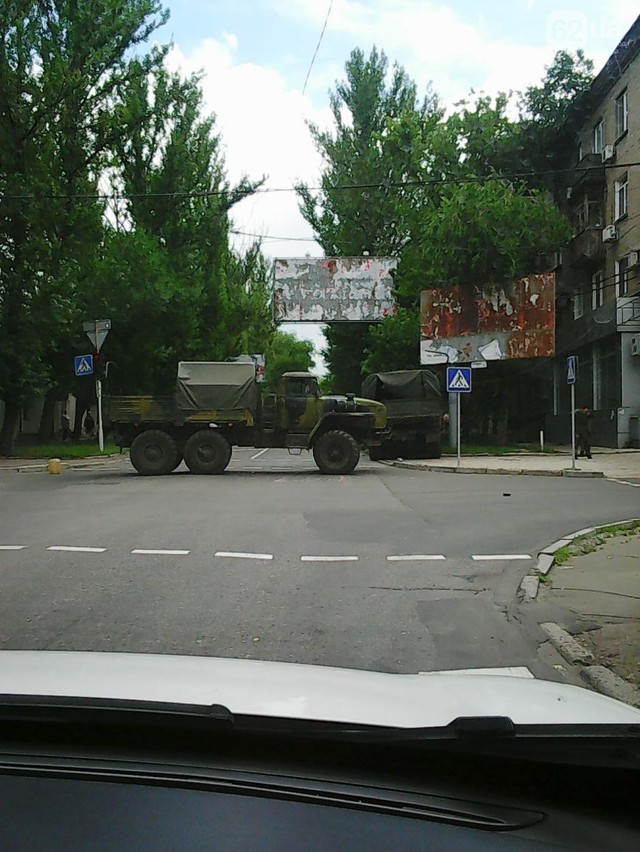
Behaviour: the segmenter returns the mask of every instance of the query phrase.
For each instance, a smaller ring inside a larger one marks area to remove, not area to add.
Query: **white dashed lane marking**
[[[15,551],[19,550],[26,549],[26,545],[0,545],[0,550],[7,551]]]
[[[359,557],[354,555],[336,556],[314,556],[310,555],[306,556],[304,555],[300,557],[302,562],[354,562],[359,560]]]
[[[526,554],[482,554],[480,555],[472,555],[471,558],[476,561],[499,561],[522,560],[530,560],[532,557]]]
[[[46,549],[52,551],[87,553],[102,553],[106,552],[107,548],[101,547],[72,546],[71,546],[51,546]]]
[[[215,553],[216,557],[245,559],[264,560],[273,560],[273,554],[246,552],[237,552],[219,551]]]
[[[157,549],[135,549],[130,552],[136,555],[187,555],[191,552],[187,550]]]
[[[441,561],[446,559],[446,556],[441,554],[408,554],[404,555],[391,555],[386,557],[388,562],[399,562],[422,561]]]

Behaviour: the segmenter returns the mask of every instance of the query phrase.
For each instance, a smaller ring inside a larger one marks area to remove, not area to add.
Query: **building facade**
[[[558,202],[574,226],[572,241],[556,259],[557,291],[556,354],[553,363],[553,405],[546,427],[550,440],[566,443],[570,438],[570,397],[566,377],[566,356],[578,356],[577,405],[588,405],[594,412],[592,444],[613,447],[640,446],[640,164],[640,16],[620,44],[579,104],[581,123],[571,157],[573,169],[559,192]]]

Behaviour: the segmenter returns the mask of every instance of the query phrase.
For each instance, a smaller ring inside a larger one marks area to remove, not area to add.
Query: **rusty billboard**
[[[276,322],[377,322],[396,313],[397,309],[393,292],[394,283],[392,273],[398,263],[395,259],[384,257],[326,257],[322,258],[296,258],[276,259],[274,266],[274,314]]]
[[[463,286],[426,290],[421,293],[421,364],[481,362],[495,360],[554,356],[555,352],[555,272],[531,275],[503,285]]]

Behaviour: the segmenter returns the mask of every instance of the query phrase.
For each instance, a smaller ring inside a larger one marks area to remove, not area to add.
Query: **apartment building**
[[[593,445],[615,447],[640,446],[640,16],[616,49],[578,106],[582,118],[569,164],[576,167],[569,173],[558,202],[573,224],[573,239],[556,260],[557,284],[556,354],[553,363],[553,408],[546,422],[549,439],[567,443],[570,435],[570,400],[566,377],[566,359],[569,354],[578,356],[577,404],[587,404],[594,412]]]

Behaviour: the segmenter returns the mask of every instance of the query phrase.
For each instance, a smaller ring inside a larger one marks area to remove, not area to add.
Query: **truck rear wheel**
[[[202,430],[195,433],[187,440],[184,451],[184,459],[190,471],[195,474],[211,474],[215,475],[223,473],[229,463],[231,456],[231,446],[224,436],[213,430]]]
[[[130,459],[134,468],[142,475],[164,475],[169,473],[177,466],[175,463],[179,453],[176,443],[169,433],[160,430],[144,430],[133,441],[130,448]]]
[[[336,475],[349,474],[354,470],[358,463],[360,456],[359,446],[353,437],[348,433],[341,430],[330,430],[319,436],[313,447],[314,459],[320,471],[324,474]]]

